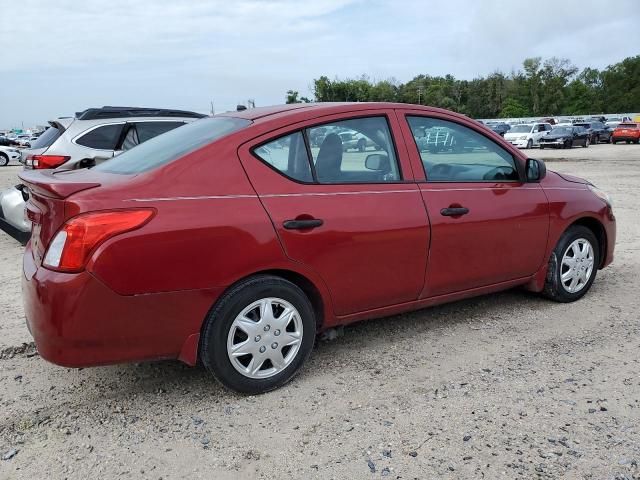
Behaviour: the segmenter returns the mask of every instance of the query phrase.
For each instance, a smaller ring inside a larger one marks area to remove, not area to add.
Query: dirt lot
[[[319,342],[301,376],[280,390],[259,397],[240,397],[223,390],[201,369],[191,369],[173,361],[78,370],[50,366],[29,349],[13,349],[30,340],[23,322],[19,287],[21,247],[0,233],[0,478],[250,478],[516,478],[640,479],[640,297],[640,145],[598,145],[587,149],[531,151],[531,156],[550,160],[549,168],[584,176],[612,195],[619,228],[615,264],[600,273],[589,295],[573,305],[556,304],[516,290],[353,326],[336,340]],[[14,183],[17,167],[0,168],[0,187]]]

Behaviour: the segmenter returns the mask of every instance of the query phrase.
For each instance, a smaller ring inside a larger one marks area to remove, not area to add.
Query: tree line
[[[364,75],[355,79],[330,79],[326,76],[314,79],[312,88],[315,102],[348,101],[376,101],[420,104],[449,109],[476,118],[505,118],[565,115],[580,115],[621,112],[640,112],[640,55],[627,58],[602,70],[587,67],[581,71],[568,60],[554,57],[544,60],[540,57],[528,58],[523,61],[522,68],[509,74],[497,71],[487,76],[466,80],[457,79],[451,75],[439,76],[420,74],[404,84],[392,79],[375,81]],[[298,91],[288,90],[286,96],[286,103],[311,102],[309,98],[300,96]]]

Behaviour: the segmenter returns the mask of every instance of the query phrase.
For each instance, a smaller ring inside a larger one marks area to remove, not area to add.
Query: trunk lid
[[[19,177],[27,187],[29,195],[25,213],[32,224],[31,246],[36,264],[40,264],[50,241],[61,225],[72,215],[69,211],[67,199],[76,193],[102,186],[105,176],[84,170],[80,171],[26,170],[19,174]]]

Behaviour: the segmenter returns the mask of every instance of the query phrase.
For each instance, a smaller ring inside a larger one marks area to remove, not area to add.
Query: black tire
[[[632,141],[628,140],[627,139],[626,144],[631,144],[631,142]]]
[[[283,385],[292,379],[309,356],[314,345],[316,329],[315,315],[311,303],[303,291],[294,284],[282,278],[268,275],[258,275],[239,282],[221,297],[205,319],[200,346],[200,359],[209,372],[221,383],[228,388],[240,393],[253,395],[267,392]],[[248,377],[240,373],[232,364],[227,352],[227,341],[230,329],[236,317],[245,308],[255,301],[269,297],[273,297],[285,300],[298,310],[302,324],[302,338],[299,349],[291,361],[283,370],[270,377],[257,379]]]
[[[554,301],[565,303],[576,301],[587,293],[596,277],[598,266],[600,263],[600,251],[598,241],[596,237],[592,231],[586,227],[579,225],[572,226],[563,233],[550,257],[545,285],[543,291],[543,295]],[[578,239],[582,239],[586,240],[590,243],[593,250],[593,254],[594,264],[589,279],[579,291],[573,293],[568,291],[561,280],[562,270],[563,268],[561,264],[563,257],[572,243]]]
[[[590,142],[589,137],[587,137],[584,142],[583,147],[584,148],[588,148],[590,144]]]
[[[7,166],[9,163],[9,158],[5,153],[1,152],[0,153],[0,166]]]
[[[529,139],[525,148],[527,149],[531,149],[533,146],[533,140],[531,139]]]
[[[540,148],[541,150],[545,148],[546,147],[542,144],[540,144]]]
[[[613,144],[617,144],[617,141],[616,141],[612,139],[611,143]]]
[[[571,149],[573,146],[573,140],[568,140],[566,144],[566,148]]]
[[[595,141],[592,143],[596,144],[599,144],[600,142],[600,136],[598,135],[595,136]]]
[[[640,139],[636,139],[634,142],[635,144],[639,144],[640,143]]]

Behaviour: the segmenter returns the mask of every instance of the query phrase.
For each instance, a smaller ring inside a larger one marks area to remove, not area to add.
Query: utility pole
[[[214,102],[215,101],[211,100],[210,105],[210,112],[211,116],[213,116],[215,115]]]
[[[417,90],[418,96],[418,104],[422,105],[421,104],[421,97],[423,92],[423,88],[422,86],[418,86]]]

